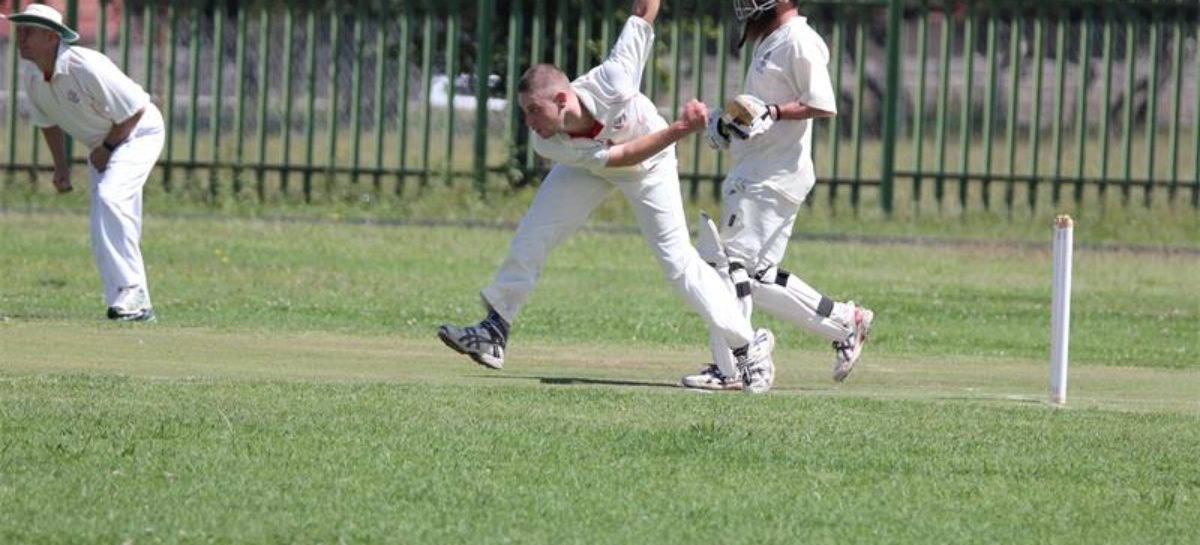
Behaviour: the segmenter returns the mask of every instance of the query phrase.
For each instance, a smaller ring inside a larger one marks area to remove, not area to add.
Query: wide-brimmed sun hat
[[[41,27],[58,33],[64,42],[71,43],[78,41],[80,37],[78,33],[63,24],[63,17],[57,10],[44,4],[30,4],[23,12],[6,16],[0,14],[0,20],[6,19],[15,25],[25,25]]]

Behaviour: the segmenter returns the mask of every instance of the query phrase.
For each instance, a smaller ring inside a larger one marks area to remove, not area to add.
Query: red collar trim
[[[579,138],[594,139],[601,133],[605,126],[597,121],[593,125],[590,130],[579,133],[568,133],[569,138]]]
[[[43,78],[44,82],[49,83],[52,79],[54,74],[52,73],[43,73]]]

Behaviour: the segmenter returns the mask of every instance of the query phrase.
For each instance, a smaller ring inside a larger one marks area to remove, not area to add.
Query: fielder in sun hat
[[[64,25],[61,13],[48,6],[34,3],[21,12],[4,18],[19,26],[17,43],[22,59],[30,64],[22,76],[30,123],[40,130],[54,160],[53,187],[60,192],[70,192],[73,162],[66,152],[67,136],[89,148],[87,168],[91,189],[91,242],[109,320],[121,322],[152,322],[157,318],[150,297],[140,244],[142,233],[143,189],[164,147],[165,123],[146,89],[128,76],[103,52],[71,44],[79,39],[79,34]]]
[[[0,14],[0,20],[6,19],[14,25],[25,25],[41,27],[58,33],[65,43],[76,43],[80,37],[78,33],[63,24],[63,17],[56,9],[44,4],[30,4],[23,12],[5,16]]]

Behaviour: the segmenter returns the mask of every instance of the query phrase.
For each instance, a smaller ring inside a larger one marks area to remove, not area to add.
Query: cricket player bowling
[[[691,243],[683,208],[674,145],[681,138],[704,129],[708,110],[701,102],[689,101],[680,118],[671,124],[661,117],[651,100],[639,92],[642,74],[654,44],[653,24],[660,6],[659,0],[634,0],[629,18],[606,61],[572,81],[556,66],[540,64],[527,69],[519,84],[519,99],[536,153],[554,162],[517,230],[493,283],[480,293],[488,315],[479,323],[463,327],[443,325],[437,335],[450,348],[489,368],[500,369],[504,362],[504,351],[511,327],[541,275],[548,253],[581,227],[592,212],[614,190],[620,191],[632,208],[642,234],[670,284],[732,350],[727,372],[742,378],[747,393],[768,392],[775,376],[771,353],[775,342],[769,330],[754,331],[748,317],[738,310],[736,296],[716,271],[703,261]]]

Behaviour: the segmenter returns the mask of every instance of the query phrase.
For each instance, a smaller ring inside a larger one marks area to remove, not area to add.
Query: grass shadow
[[[677,382],[664,382],[629,380],[576,377],[525,376],[503,376],[487,375],[486,378],[495,379],[520,380],[535,380],[542,384],[559,386],[582,385],[609,386],[645,387],[656,388],[682,388]]]
[[[614,386],[631,386],[646,387],[669,388],[682,388],[678,383],[611,379],[603,379],[572,377],[537,377],[542,384],[557,385],[574,385],[578,384],[589,385]]]

